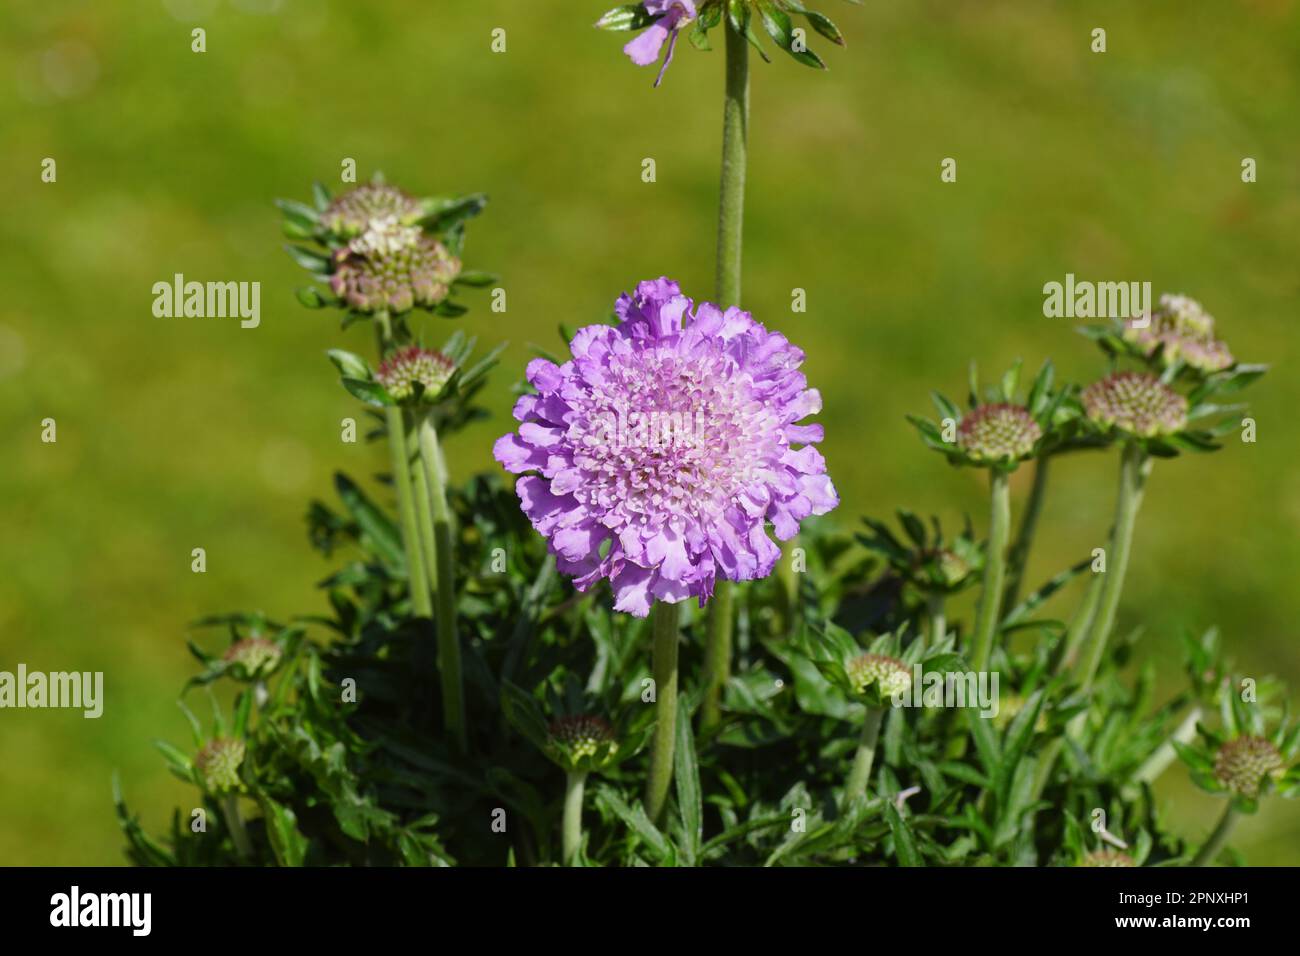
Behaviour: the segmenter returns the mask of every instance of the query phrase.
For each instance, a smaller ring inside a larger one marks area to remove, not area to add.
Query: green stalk
[[[1083,641],[1091,630],[1099,601],[1104,575],[1094,572],[1086,590],[1083,602],[1074,616],[1059,653],[1054,672],[1059,675],[1073,669],[1077,661],[1078,653]]]
[[[723,309],[740,303],[741,291],[742,244],[749,108],[748,41],[724,23],[726,53],[723,139],[717,241],[717,267],[716,278],[717,304]],[[730,673],[733,619],[733,583],[718,580],[711,601],[706,650],[707,682],[702,708],[702,726],[715,726],[719,720],[721,691]]]
[[[1190,865],[1198,867],[1209,865],[1215,860],[1225,844],[1231,831],[1235,825],[1238,814],[1230,802],[1225,809],[1215,829],[1196,855]]]
[[[651,611],[651,624],[653,639],[652,671],[655,687],[656,722],[645,799],[646,811],[651,821],[656,821],[663,812],[672,778],[676,730],[678,687],[678,610],[676,605],[657,601]]]
[[[437,572],[438,565],[435,546],[435,539],[430,498],[430,493],[421,455],[412,463],[411,476],[421,550],[427,573],[428,584],[433,600],[436,604],[438,587]],[[419,425],[411,420],[410,414],[405,414],[404,419],[408,441],[413,439],[418,448]]]
[[[224,796],[220,799],[222,813],[239,857],[244,860],[252,859],[253,849],[244,824],[236,795],[232,793]]]
[[[1121,462],[1120,485],[1106,574],[1101,589],[1097,614],[1083,652],[1084,668],[1080,685],[1086,690],[1090,688],[1102,661],[1114,623],[1129,561],[1133,532],[1151,462],[1144,450],[1134,441],[1124,447]]]
[[[1007,544],[1010,522],[1009,475],[1004,471],[994,468],[990,472],[991,495],[990,526],[982,589],[975,626],[973,664],[975,671],[985,671],[989,665],[1000,618],[1001,598],[1003,593]]]
[[[1003,599],[1003,607],[1012,608],[1016,605],[1028,557],[1035,535],[1044,500],[1047,483],[1049,459],[1045,457],[1036,460],[1032,485],[1019,528],[1008,558],[1007,582]]]
[[[401,534],[406,559],[413,614],[419,618],[431,618],[433,611],[425,564],[421,550],[416,511],[411,481],[411,456],[408,450],[403,412],[399,406],[387,406],[384,411],[390,448],[393,484],[396,493]],[[391,321],[386,312],[378,312],[376,316],[380,356],[391,345],[393,339]]]
[[[432,514],[437,577],[436,612],[439,669],[441,681],[445,724],[457,747],[464,753],[467,749],[467,736],[464,703],[461,651],[457,632],[453,545],[450,512],[446,495],[446,478],[432,410],[424,416],[419,428],[419,447],[429,493]]]
[[[1202,715],[1201,706],[1194,706],[1184,719],[1168,738],[1140,767],[1135,775],[1135,782],[1150,784],[1154,782],[1175,759],[1177,755],[1174,745],[1174,741],[1184,745],[1189,744],[1196,734],[1196,726]]]
[[[563,859],[566,865],[570,865],[581,844],[582,830],[582,811],[584,791],[587,772],[574,770],[567,773],[563,813],[562,842]]]
[[[705,692],[701,705],[701,730],[714,729],[720,722],[722,692],[730,672],[734,608],[734,585],[729,581],[718,581],[709,604],[710,611],[707,623],[705,655]]]
[[[858,746],[846,785],[844,802],[849,803],[854,797],[865,795],[869,779],[884,711],[880,708],[869,708],[866,714]]]
[[[937,646],[945,639],[946,631],[945,595],[941,592],[930,592],[926,599],[927,614],[930,624],[929,646],[932,648]]]

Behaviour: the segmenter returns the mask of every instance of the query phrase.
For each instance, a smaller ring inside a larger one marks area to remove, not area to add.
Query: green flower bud
[[[1283,759],[1277,748],[1267,738],[1256,736],[1241,736],[1225,742],[1219,749],[1215,757],[1214,774],[1218,781],[1232,793],[1252,799],[1258,797],[1266,780],[1279,778],[1286,768]]]
[[[455,372],[455,366],[452,360],[441,352],[425,350],[417,346],[408,346],[391,354],[376,370],[375,377],[385,388],[393,399],[399,402],[407,401],[415,397],[417,384],[423,387],[423,395],[433,398],[437,396]]]
[[[451,284],[460,272],[461,264],[439,241],[421,234],[411,244],[402,245],[397,240],[375,239],[372,252],[363,253],[347,248],[335,253],[336,268],[330,279],[332,291],[357,312],[370,313],[383,310],[401,314],[417,306],[432,307],[447,298]]]
[[[373,220],[391,219],[395,222],[407,226],[413,225],[421,218],[423,211],[420,202],[398,188],[384,184],[366,184],[358,187],[334,199],[320,216],[320,221],[325,228],[338,235],[349,237],[360,235],[369,229]]]
[[[855,692],[866,697],[873,706],[882,706],[896,694],[904,692],[910,685],[912,677],[911,669],[903,662],[890,656],[868,653],[857,656],[848,662],[846,670]]]
[[[228,649],[223,656],[223,660],[230,665],[243,667],[244,673],[249,679],[269,674],[276,669],[281,659],[281,650],[277,644],[265,638],[255,636],[239,640]]]
[[[1183,429],[1187,423],[1188,403],[1186,398],[1147,373],[1125,371],[1114,373],[1088,386],[1082,393],[1081,400],[1089,419],[1099,424],[1116,428],[1133,436],[1145,438],[1171,435]]]
[[[210,741],[200,750],[195,759],[195,766],[206,789],[215,794],[224,794],[240,790],[242,786],[239,775],[239,769],[244,759],[246,750],[244,741],[232,738],[219,737]]]
[[[581,715],[562,717],[552,721],[548,728],[547,755],[566,771],[581,770],[585,771],[598,770],[607,765],[617,753],[618,747],[615,733],[609,722],[598,716]]]
[[[958,446],[971,460],[979,462],[1015,462],[1031,456],[1035,446],[1042,436],[1042,430],[1026,408],[1010,403],[983,404],[964,416],[958,426],[956,438]]]
[[[1139,327],[1135,318],[1125,323],[1123,338],[1149,359],[1160,349],[1160,363],[1167,367],[1179,361],[1192,368],[1207,374],[1231,367],[1235,360],[1227,345],[1214,337],[1214,319],[1198,302],[1185,296],[1163,294],[1149,324]]]

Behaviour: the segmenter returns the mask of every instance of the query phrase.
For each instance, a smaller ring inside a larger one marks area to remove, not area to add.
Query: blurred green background
[[[324,606],[314,584],[328,568],[306,545],[303,517],[310,496],[330,497],[334,468],[367,477],[384,466],[379,448],[339,442],[339,419],[357,412],[322,354],[333,346],[370,350],[369,332],[296,305],[301,273],[281,251],[275,196],[306,198],[312,178],[336,185],[343,157],[422,193],[489,191],[493,205],[472,227],[465,264],[503,274],[509,312],[490,314],[485,293],[468,293],[467,330],[512,342],[490,398],[502,417],[530,342],[553,344],[556,324],[595,321],[638,279],[670,273],[699,298],[711,295],[723,56],[682,46],[660,90],[619,52],[626,37],[590,29],[610,0],[559,3],[300,0],[49,0],[0,10],[0,209],[0,669],[104,670],[108,697],[101,720],[66,711],[0,711],[0,864],[114,864],[122,861],[110,799],[110,774],[120,770],[127,799],[156,830],[189,791],[165,773],[149,739],[188,739],[174,698],[193,666],[184,646],[188,622],[207,612],[259,608],[279,618]],[[825,395],[826,455],[843,496],[842,522],[902,507],[985,523],[981,476],[951,469],[916,441],[902,415],[927,409],[931,387],[961,394],[969,359],[993,373],[1020,355],[1087,381],[1103,364],[1067,321],[1042,317],[1042,284],[1065,277],[1144,281],[1202,299],[1239,357],[1277,366],[1252,393],[1260,440],[1155,468],[1119,625],[1145,625],[1144,647],[1175,686],[1179,630],[1218,623],[1245,672],[1299,678],[1300,493],[1296,305],[1300,284],[1300,10],[1293,0],[1102,3],[909,2],[855,5],[819,0],[850,40],[845,51],[814,41],[832,68],[822,75],[784,58],[754,67],[744,304],[808,351],[807,374]],[[1107,529],[1116,462],[1094,455],[1058,467],[1031,578],[1042,578],[1086,553]],[[262,327],[243,331],[234,319],[154,319],[151,286],[180,271],[190,280],[262,281]],[[1299,809],[1275,799],[1240,829],[1238,843],[1255,863],[1300,863]],[[1218,804],[1185,788],[1175,770],[1164,784],[1172,816],[1195,838],[1207,831]],[[490,440],[507,427],[500,416],[450,446],[457,473],[491,467]],[[207,548],[207,574],[190,573],[190,550]],[[939,182],[942,158],[957,158],[958,182]],[[191,27],[207,29],[207,53],[190,52]],[[1258,183],[1241,183],[1242,157],[1258,160]],[[42,158],[57,159],[58,183],[40,183]],[[40,442],[43,418],[57,419],[58,444]],[[1090,52],[1092,28],[1108,30],[1108,52]],[[808,312],[791,314],[792,289],[807,289]],[[1068,591],[1048,610],[1067,615],[1078,593]],[[490,52],[493,29],[506,30],[507,53]],[[657,160],[657,183],[640,180],[645,157]]]

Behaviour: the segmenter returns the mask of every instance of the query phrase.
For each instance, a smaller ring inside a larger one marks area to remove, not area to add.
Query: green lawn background
[[[723,56],[682,45],[661,89],[620,54],[625,37],[591,30],[602,3],[140,0],[131,3],[55,1],[0,10],[0,669],[104,670],[109,700],[98,722],[60,711],[0,711],[0,863],[121,863],[110,801],[110,774],[119,770],[128,799],[156,829],[190,792],[164,772],[150,738],[187,739],[174,697],[190,671],[186,624],[203,613],[255,607],[280,617],[319,609],[326,564],[307,549],[302,518],[310,496],[328,497],[335,468],[367,478],[384,466],[378,449],[339,442],[339,420],[357,410],[322,355],[328,347],[370,348],[367,329],[339,332],[335,314],[303,311],[292,297],[302,275],[281,251],[274,197],[305,197],[312,178],[336,184],[344,156],[421,192],[490,192],[492,207],[472,228],[465,263],[502,273],[509,312],[495,316],[480,292],[463,326],[488,342],[511,340],[489,400],[497,419],[454,440],[449,450],[457,474],[490,467],[490,440],[506,428],[509,388],[536,341],[554,347],[556,325],[593,322],[636,280],[670,273],[698,298],[711,294]],[[1300,563],[1300,470],[1296,470],[1300,183],[1300,13],[1295,2],[915,2],[858,6],[819,0],[850,40],[846,50],[813,40],[832,68],[821,75],[787,59],[754,66],[744,305],[806,350],[808,375],[825,397],[826,454],[843,498],[841,522],[904,507],[985,522],[980,475],[951,469],[912,437],[902,415],[927,409],[931,387],[961,395],[969,359],[994,373],[1019,356],[1085,381],[1103,367],[1069,321],[1042,317],[1042,284],[1065,277],[1141,281],[1202,299],[1239,357],[1277,365],[1252,394],[1260,441],[1157,466],[1145,505],[1119,626],[1145,626],[1144,648],[1175,687],[1179,631],[1219,623],[1245,672],[1300,678],[1295,572]],[[1116,462],[1094,455],[1058,468],[1031,577],[1040,579],[1089,552],[1107,528]],[[180,271],[189,279],[262,282],[262,327],[241,331],[235,319],[154,319],[150,286]],[[1272,800],[1237,840],[1255,863],[1300,863],[1300,814]],[[1176,769],[1162,788],[1174,819],[1194,836],[1209,828],[1216,803],[1187,789]],[[208,573],[190,573],[190,549],[207,548]],[[190,52],[191,27],[207,29],[207,53]],[[958,160],[958,182],[939,182],[942,158]],[[40,183],[40,161],[57,159],[58,183]],[[58,444],[39,441],[44,417],[57,419]],[[1259,182],[1242,184],[1240,162],[1257,159]],[[1092,28],[1107,29],[1107,53],[1090,52]],[[807,290],[808,312],[791,313],[792,289]],[[641,182],[642,159],[656,159],[657,183]],[[507,53],[490,52],[494,28],[506,30]],[[1068,592],[1048,610],[1067,615],[1077,594]]]

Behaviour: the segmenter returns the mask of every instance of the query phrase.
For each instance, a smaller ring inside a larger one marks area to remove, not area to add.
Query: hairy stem
[[[1144,450],[1136,443],[1130,442],[1122,452],[1120,485],[1106,574],[1101,589],[1096,616],[1083,651],[1083,669],[1080,683],[1085,690],[1089,689],[1104,657],[1107,644],[1112,631],[1129,561],[1133,532],[1151,462]]]
[[[438,588],[437,571],[438,566],[429,486],[426,478],[422,456],[417,456],[412,464],[411,477],[421,551],[426,568],[428,584],[433,600],[436,605]],[[419,424],[408,414],[403,417],[407,428],[408,444],[413,444],[418,447]]]
[[[657,601],[651,610],[651,626],[653,638],[652,672],[655,685],[655,700],[656,720],[645,799],[646,812],[652,821],[658,820],[663,811],[672,779],[676,729],[678,686],[678,608],[673,604]]]
[[[990,529],[982,587],[975,627],[973,665],[976,671],[985,671],[990,661],[998,628],[1004,582],[1006,551],[1010,524],[1009,479],[1007,473],[997,468],[990,471],[991,491]]]
[[[715,728],[720,722],[722,692],[730,674],[735,594],[732,582],[719,581],[715,586],[715,592],[709,604],[710,610],[707,625],[705,655],[705,693],[701,705],[701,729],[708,730]]]
[[[874,759],[875,750],[884,712],[882,708],[868,708],[864,722],[859,742],[847,782],[845,792],[846,804],[855,797],[865,795]]]
[[[1030,492],[1014,543],[1008,556],[1007,581],[1003,599],[1003,607],[1013,608],[1018,598],[1025,568],[1035,535],[1045,496],[1048,476],[1049,459],[1044,457],[1037,460]]]
[[[1104,578],[1103,574],[1094,572],[1086,590],[1083,601],[1073,618],[1060,650],[1054,673],[1061,674],[1073,669],[1076,664],[1080,647],[1090,631],[1095,617]]]
[[[238,803],[238,797],[232,793],[222,797],[220,801],[221,810],[238,855],[243,860],[252,859],[253,849],[242,816]]]
[[[587,771],[569,771],[566,777],[562,832],[562,845],[563,859],[566,865],[570,865],[581,844],[582,832],[582,812],[585,783],[587,776]]]
[[[748,42],[727,25],[723,25],[726,38],[726,63],[723,136],[718,225],[716,278],[717,304],[722,308],[741,304],[742,244],[749,113]],[[733,619],[733,584],[728,581],[718,581],[711,601],[706,653],[708,664],[707,684],[702,709],[703,727],[715,726],[719,719],[721,690],[730,674]]]
[[[412,608],[415,617],[432,618],[432,603],[425,563],[421,549],[415,501],[411,481],[411,456],[408,450],[406,428],[402,410],[396,406],[387,406],[385,410],[386,427],[391,456],[392,478],[397,499],[399,523],[406,560]],[[393,342],[391,321],[385,311],[376,314],[380,357]]]
[[[945,595],[940,592],[931,592],[926,599],[927,615],[930,623],[929,644],[931,648],[938,646],[945,638],[946,632]]]
[[[439,669],[442,689],[444,722],[456,745],[462,752],[467,750],[461,654],[457,630],[453,543],[450,512],[446,495],[446,478],[433,415],[431,410],[419,425],[419,443],[432,514],[437,575],[436,612]]]
[[[1236,822],[1238,814],[1230,802],[1225,809],[1216,827],[1194,858],[1191,865],[1198,867],[1210,865],[1217,857],[1224,846]]]
[[[1202,715],[1201,706],[1195,706],[1173,732],[1139,768],[1134,777],[1138,783],[1152,784],[1176,758],[1177,754],[1173,744],[1174,740],[1183,745],[1189,744],[1196,734],[1196,726]]]

